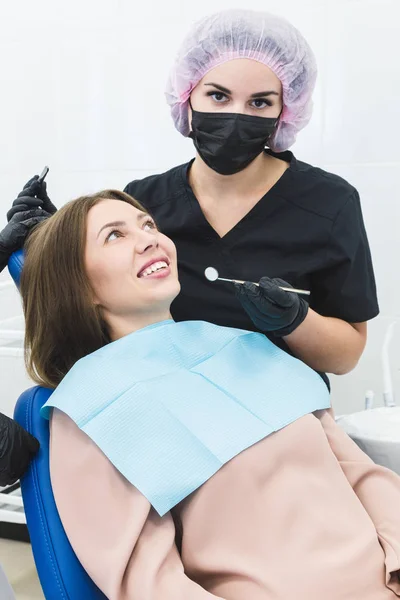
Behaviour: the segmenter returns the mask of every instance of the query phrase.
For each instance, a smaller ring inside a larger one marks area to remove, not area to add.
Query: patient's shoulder
[[[57,450],[62,455],[64,451],[68,454],[69,450],[72,449],[72,454],[74,453],[77,446],[82,447],[89,446],[94,443],[90,439],[65,412],[57,408],[53,408],[51,412],[50,421],[50,455],[56,444]]]

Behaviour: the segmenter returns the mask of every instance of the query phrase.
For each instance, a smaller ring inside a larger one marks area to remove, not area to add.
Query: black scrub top
[[[172,239],[177,247],[179,274],[182,291],[172,305],[171,313],[175,320],[204,320],[220,325],[254,331],[258,331],[235,296],[233,283],[209,282],[204,275],[205,267],[212,266],[218,270],[220,277],[258,282],[264,276],[281,278],[295,287],[310,290],[311,294],[307,299],[311,308],[321,315],[339,318],[351,323],[363,322],[371,319],[379,313],[372,262],[357,190],[340,177],[296,160],[291,151],[278,154],[267,151],[272,155],[289,163],[289,167],[277,182],[236,226],[221,238],[207,221],[188,181],[188,173],[193,161],[174,168],[165,173],[130,182],[124,190],[139,201],[154,218],[160,231]],[[292,353],[284,341],[271,335],[271,340],[286,351]],[[320,374],[329,386],[326,374]]]

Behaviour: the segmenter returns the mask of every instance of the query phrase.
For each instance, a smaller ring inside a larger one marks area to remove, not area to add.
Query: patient
[[[51,414],[50,464],[52,485],[59,514],[74,551],[92,579],[110,600],[389,600],[400,596],[400,477],[372,462],[336,424],[327,410],[329,403],[324,382],[309,367],[278,349],[264,336],[199,322],[173,323],[169,306],[179,292],[175,247],[138,203],[124,193],[110,190],[70,202],[35,230],[28,241],[21,285],[26,323],[26,347],[28,372],[40,384],[56,389],[43,412]]]

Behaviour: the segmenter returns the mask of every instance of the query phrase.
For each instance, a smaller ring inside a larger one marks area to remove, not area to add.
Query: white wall
[[[333,380],[333,396],[337,412],[357,410],[362,407],[365,389],[373,388],[379,396],[382,391],[380,351],[387,324],[400,317],[399,238],[397,234],[400,224],[399,192],[400,158],[399,138],[400,102],[400,0],[287,0],[279,3],[271,0],[223,0],[139,2],[132,0],[23,0],[6,3],[2,0],[2,34],[0,40],[0,227],[5,224],[5,212],[25,181],[47,163],[51,169],[47,179],[50,196],[58,206],[78,195],[105,187],[121,188],[132,179],[163,170],[187,160],[193,156],[193,145],[174,130],[163,95],[164,84],[177,47],[191,23],[210,12],[233,7],[269,10],[287,17],[303,32],[316,53],[320,74],[316,92],[314,118],[293,148],[299,158],[344,176],[359,189],[375,265],[382,315],[371,324],[368,346],[358,368],[352,374]],[[11,411],[17,394],[27,386],[21,358],[0,357],[0,410]],[[0,319],[20,312],[19,296],[12,289],[0,295]],[[400,327],[392,349],[392,364],[396,387],[400,397]]]

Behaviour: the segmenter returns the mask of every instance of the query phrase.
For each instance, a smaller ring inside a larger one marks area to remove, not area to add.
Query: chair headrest
[[[16,285],[19,289],[20,281],[22,270],[24,263],[24,253],[22,249],[21,249],[14,252],[11,256],[8,263],[8,270]]]

